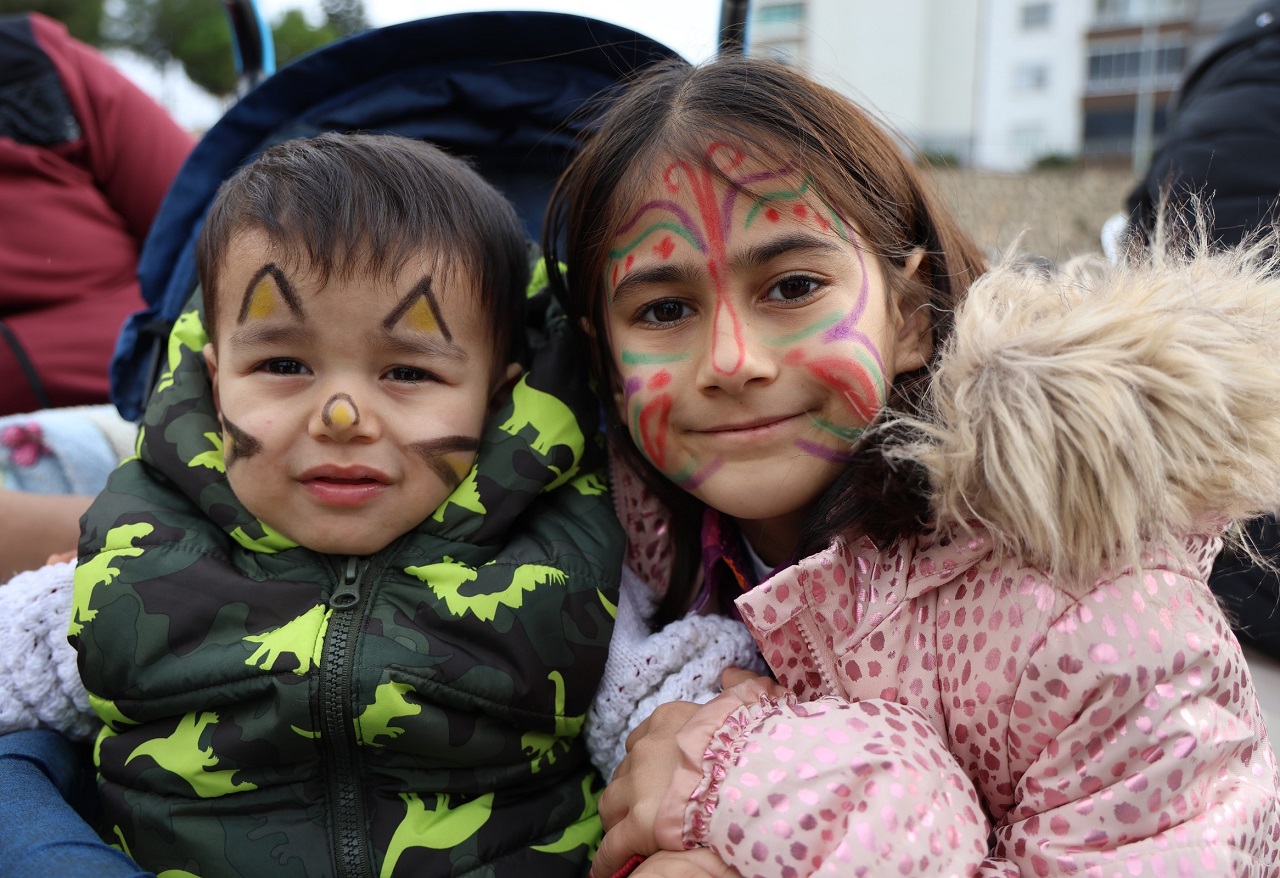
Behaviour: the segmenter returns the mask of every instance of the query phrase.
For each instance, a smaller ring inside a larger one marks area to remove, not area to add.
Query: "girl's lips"
[[[803,415],[799,413],[780,415],[769,415],[741,422],[720,424],[692,431],[692,432],[716,435],[729,435],[759,433],[789,422]]]

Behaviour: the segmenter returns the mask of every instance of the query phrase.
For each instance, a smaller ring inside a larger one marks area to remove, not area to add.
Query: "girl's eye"
[[[275,358],[264,362],[258,369],[272,374],[288,376],[308,374],[309,370],[307,366],[299,360],[290,358]]]
[[[655,324],[675,323],[689,316],[693,312],[685,303],[675,300],[663,300],[650,305],[642,311],[639,317],[639,322]]]
[[[420,383],[432,380],[434,376],[425,370],[419,368],[407,366],[398,366],[391,368],[386,374],[386,378],[392,381],[408,383]]]
[[[813,295],[824,285],[822,281],[807,275],[796,275],[784,278],[775,284],[769,289],[766,298],[777,301],[794,301],[803,299]]]

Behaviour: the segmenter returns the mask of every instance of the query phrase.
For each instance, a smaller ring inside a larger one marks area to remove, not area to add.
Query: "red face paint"
[[[665,458],[667,445],[668,423],[673,401],[670,395],[664,393],[643,406],[639,415],[639,425],[640,437],[646,454],[659,470],[665,470],[666,466]]]
[[[829,357],[807,361],[804,365],[817,379],[837,389],[848,404],[850,409],[865,423],[871,423],[879,413],[881,406],[878,388],[864,367],[853,361],[841,358]]]

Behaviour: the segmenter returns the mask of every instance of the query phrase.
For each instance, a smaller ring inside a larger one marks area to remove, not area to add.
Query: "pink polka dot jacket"
[[[909,423],[917,437],[891,453],[924,466],[937,519],[927,531],[883,547],[853,535],[788,568],[737,600],[737,606],[776,679],[740,686],[704,706],[678,737],[684,759],[663,800],[653,829],[662,848],[707,846],[744,876],[1251,876],[1280,877],[1280,813],[1276,762],[1241,649],[1205,581],[1228,526],[1280,502],[1280,287],[1258,251],[1213,256],[1155,256],[1121,268],[1085,264],[1052,276],[1007,265],[974,286],[934,376],[930,415]]]

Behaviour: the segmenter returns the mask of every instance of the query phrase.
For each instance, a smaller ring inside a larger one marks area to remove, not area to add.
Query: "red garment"
[[[135,271],[140,249],[163,197],[195,141],[165,111],[94,50],[70,37],[62,25],[35,13],[0,18],[0,414],[108,401],[108,368],[118,332],[127,315],[143,306]]]

